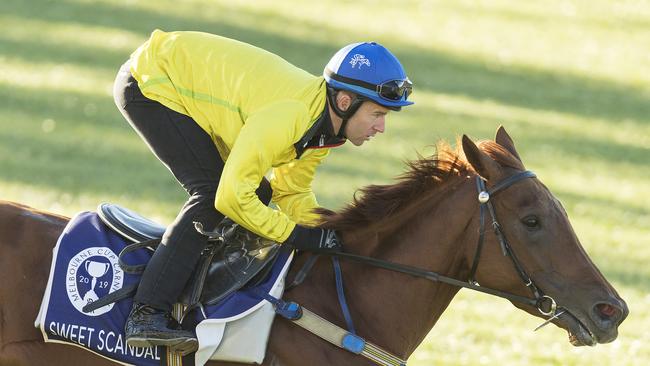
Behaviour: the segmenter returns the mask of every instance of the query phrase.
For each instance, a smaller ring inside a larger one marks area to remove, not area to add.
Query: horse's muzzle
[[[627,305],[622,299],[613,297],[605,301],[601,301],[594,304],[589,315],[591,320],[597,329],[590,330],[597,336],[598,343],[608,343],[616,339],[618,326],[622,323],[629,313]]]

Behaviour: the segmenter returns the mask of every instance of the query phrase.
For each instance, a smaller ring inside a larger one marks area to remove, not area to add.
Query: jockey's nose
[[[385,129],[385,117],[383,116],[381,117],[380,117],[374,127],[375,130],[380,133],[384,133]]]

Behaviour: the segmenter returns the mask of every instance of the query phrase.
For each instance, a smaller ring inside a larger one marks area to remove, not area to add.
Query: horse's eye
[[[522,223],[530,230],[539,229],[540,227],[540,223],[539,219],[535,216],[533,214],[522,219]]]

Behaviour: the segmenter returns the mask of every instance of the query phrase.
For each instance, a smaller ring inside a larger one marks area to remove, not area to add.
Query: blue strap
[[[337,293],[339,301],[348,329],[349,333],[356,335],[356,331],[353,322],[346,300],[343,287],[343,282],[342,273],[338,257],[333,256],[332,260],[334,268],[336,283]]]
[[[275,306],[275,312],[280,315],[290,320],[296,320],[302,317],[302,309],[300,305],[294,302],[286,302],[280,299],[274,297],[265,291],[262,291],[258,286],[252,289],[255,294],[268,301]]]

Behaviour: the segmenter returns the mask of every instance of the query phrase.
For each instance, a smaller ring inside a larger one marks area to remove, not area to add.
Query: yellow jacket
[[[330,150],[326,148],[305,150],[298,160],[295,145],[325,109],[326,87],[324,78],[314,76],[269,52],[235,40],[201,32],[164,32],[156,29],[149,39],[131,55],[131,71],[144,95],[180,113],[190,116],[211,136],[225,164],[216,195],[215,208],[253,232],[278,242],[285,241],[297,223],[312,224],[318,217],[310,211],[319,206],[310,186],[317,166]],[[255,193],[263,176],[273,167],[271,182],[274,202],[278,205],[280,211],[264,206]]]

